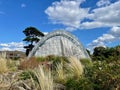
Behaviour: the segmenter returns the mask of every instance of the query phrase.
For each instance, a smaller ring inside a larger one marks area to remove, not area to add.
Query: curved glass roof
[[[40,40],[35,46],[30,53],[28,57],[29,58],[33,56],[43,56],[52,55],[67,56],[74,56],[78,58],[90,58],[88,54],[81,43],[79,41],[75,36],[66,31],[58,30],[51,32],[42,38]]]

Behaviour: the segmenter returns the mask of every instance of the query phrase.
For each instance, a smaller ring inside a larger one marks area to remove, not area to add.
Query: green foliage
[[[116,46],[116,47],[109,48],[97,47],[94,52],[92,56],[92,60],[86,59],[80,59],[81,65],[76,65],[79,63],[77,62],[75,63],[74,61],[80,61],[72,58],[71,61],[67,58],[58,56],[51,55],[46,57],[38,57],[36,58],[38,62],[45,62],[43,61],[51,62],[52,66],[51,72],[52,74],[54,83],[56,83],[63,84],[66,88],[66,90],[111,90],[109,89],[116,90],[114,89],[119,90],[120,88],[120,46]],[[82,65],[83,69],[82,72],[83,73],[79,74],[81,71],[80,69],[78,70]],[[28,74],[24,74],[24,77],[27,78],[29,78],[26,76],[30,76]],[[74,68],[70,68],[70,64],[74,65]],[[76,73],[77,77],[75,75]],[[76,68],[77,66],[77,69]],[[72,71],[74,72],[71,72]],[[76,72],[77,71],[77,74]]]
[[[43,33],[38,30],[34,27],[27,27],[23,32],[26,36],[27,37],[22,40],[24,41],[31,42],[31,44],[34,42],[38,42],[39,40],[40,39],[36,37],[39,36],[43,37],[45,35]]]
[[[67,61],[67,58],[62,56],[49,55],[45,57],[35,57],[38,61],[43,62],[44,61],[48,61],[49,62],[50,61],[54,63],[54,64],[57,63],[55,64]]]
[[[82,59],[80,60],[81,62],[84,67],[84,73],[80,75],[76,78],[77,77],[73,77],[75,76],[71,74],[71,72],[65,71],[72,68],[68,68],[67,69],[68,65],[63,67],[64,64],[59,64],[59,62],[56,63],[58,63],[56,69],[52,69],[53,71],[51,72],[53,77],[56,77],[54,78],[53,78],[55,83],[59,83],[65,85],[66,89],[67,90],[110,90],[112,88],[119,88],[120,84],[120,61],[116,60],[118,61],[113,61],[113,60],[110,62],[104,61],[106,60],[100,61],[95,61],[91,62],[90,60],[86,59]],[[36,80],[36,76],[34,76],[30,71],[26,71],[21,74],[21,79],[26,80],[26,79],[30,79],[31,77],[36,81],[38,82],[38,76]],[[44,59],[49,61],[51,62],[50,57],[49,59],[45,59],[47,58],[45,56]],[[76,72],[72,72],[74,75],[75,73]],[[67,63],[71,63],[69,62],[64,62]],[[55,60],[56,59],[54,59],[51,60]],[[43,56],[42,59],[43,61]],[[53,58],[53,56],[51,57]],[[74,60],[73,58],[72,60]]]
[[[37,78],[32,71],[33,70],[25,70],[27,71],[23,71],[20,75],[19,74],[20,80],[24,80],[31,79],[31,78],[36,81],[37,81]]]
[[[111,62],[112,60],[116,61],[120,59],[120,46],[116,46],[116,47],[107,48],[101,47],[97,47],[95,48],[92,56],[92,60],[97,61],[97,60],[100,61],[104,61]]]
[[[109,63],[105,61],[95,61],[94,60],[93,65],[90,69],[87,69],[87,73],[85,73],[85,75],[91,82],[92,84],[93,82],[93,86],[95,90],[103,90],[101,89],[106,90],[110,90],[108,89],[112,88],[116,86],[119,86],[120,84],[120,62],[113,62]]]
[[[25,71],[20,74],[20,79],[23,80],[30,79],[31,77],[31,72],[29,71]]]
[[[68,61],[67,58],[68,57],[58,56],[53,55],[49,55],[45,57],[36,57],[37,61],[41,62],[48,61],[46,62],[51,62],[52,66],[52,69],[55,69],[57,64],[59,63],[63,63],[63,64]]]
[[[27,57],[30,51],[31,51],[34,46],[33,44],[38,42],[39,40],[38,36],[41,37],[45,36],[44,35],[44,34],[34,27],[27,27],[23,32],[25,35],[26,37],[22,40],[28,42],[30,44],[28,46],[24,46],[24,47],[26,50],[26,55]]]
[[[89,81],[90,80],[84,77],[80,77],[80,78],[76,80],[77,79],[72,78],[69,78],[66,83],[65,85],[67,90],[93,90],[92,83]]]
[[[53,60],[53,65],[55,65],[59,63],[63,63],[63,64],[69,60],[65,57],[60,56],[56,56]]]
[[[92,61],[88,59],[84,58],[85,59],[80,59],[80,61],[82,64],[83,65],[85,66],[83,67],[88,67],[92,66]]]
[[[39,62],[45,61],[45,57],[36,57],[36,60]]]

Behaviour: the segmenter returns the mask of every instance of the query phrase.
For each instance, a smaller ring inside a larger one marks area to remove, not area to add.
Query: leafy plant
[[[20,75],[19,74],[20,80],[25,80],[33,78],[33,81],[34,79],[37,83],[37,78],[32,71],[33,70],[27,70],[23,71]]]
[[[75,78],[69,78],[66,83],[65,85],[67,90],[93,90],[92,84],[91,81],[88,81],[90,80],[84,77],[78,77],[80,78],[76,80]]]

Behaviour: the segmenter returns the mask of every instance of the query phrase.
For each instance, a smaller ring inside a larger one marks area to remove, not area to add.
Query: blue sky
[[[65,30],[69,31],[77,37],[85,47],[91,50],[95,47],[98,46],[106,46],[110,47],[114,46],[119,45],[120,39],[120,0],[0,0],[0,50],[19,50],[24,51],[23,47],[26,43],[22,41],[25,36],[22,32],[25,28],[31,26],[35,27],[44,33],[49,32],[56,30]]]

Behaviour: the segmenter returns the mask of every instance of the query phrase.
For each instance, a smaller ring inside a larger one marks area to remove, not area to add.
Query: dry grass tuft
[[[64,83],[65,79],[65,74],[63,69],[63,65],[64,64],[60,63],[56,65],[56,79],[59,83],[60,82]]]
[[[68,62],[67,67],[73,77],[74,76],[76,78],[80,78],[80,77],[83,73],[83,67],[81,63],[78,59],[74,57],[70,57],[69,59],[68,57],[69,63]]]
[[[45,71],[42,66],[39,66],[38,68],[33,71],[35,75],[37,78],[38,83],[40,90],[53,90],[53,79],[51,75],[51,71],[50,70],[46,72]]]
[[[21,62],[19,67],[18,68],[22,70],[27,69],[33,69],[39,66],[40,63],[37,61],[35,57],[31,57],[29,60],[25,60]]]
[[[1,55],[0,53],[0,73],[3,73],[7,71],[8,70],[7,65],[6,53],[2,53]]]

